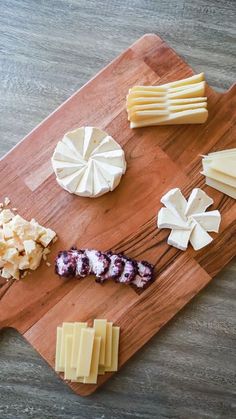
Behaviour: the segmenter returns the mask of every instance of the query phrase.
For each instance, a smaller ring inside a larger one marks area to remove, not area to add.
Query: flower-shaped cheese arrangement
[[[118,143],[110,136],[105,132],[93,127],[82,127],[67,133],[57,145],[52,158],[52,165],[56,175],[57,181],[61,187],[69,192],[80,196],[89,197],[97,197],[115,189],[118,185],[122,176],[126,170],[126,164],[124,152]]]
[[[168,244],[173,246],[183,251],[187,249],[189,241],[194,249],[195,250],[199,250],[209,244],[213,239],[207,232],[214,232],[218,233],[221,219],[221,216],[218,210],[216,210],[205,212],[208,207],[213,204],[213,200],[202,190],[198,188],[194,188],[191,193],[188,202],[184,197],[179,188],[172,189],[161,198],[161,202],[166,206],[161,208],[158,214],[157,224],[158,228],[168,228],[172,230],[168,238]]]

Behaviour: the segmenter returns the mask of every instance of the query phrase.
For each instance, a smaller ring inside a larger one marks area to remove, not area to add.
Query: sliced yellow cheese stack
[[[147,126],[158,125],[183,124],[197,124],[204,123],[207,119],[208,115],[207,106],[207,97],[205,97],[205,89],[206,83],[204,79],[204,73],[199,74],[182,80],[172,82],[158,86],[135,86],[130,89],[127,98],[126,105],[131,128],[135,128]]]
[[[206,184],[235,199],[236,199],[236,148],[234,149],[224,150],[210,153],[206,156],[204,156],[202,161],[203,169],[202,174],[206,176]]]
[[[62,327],[57,327],[56,349],[55,360],[55,370],[58,372],[64,372],[64,379],[88,384],[96,384],[98,375],[102,375],[106,372],[118,371],[118,359],[119,337],[120,328],[113,326],[112,322],[102,319],[95,319],[93,327],[88,327],[86,323],[79,322],[73,323],[64,322]]]

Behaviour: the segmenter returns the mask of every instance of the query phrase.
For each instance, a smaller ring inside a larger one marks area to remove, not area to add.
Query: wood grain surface
[[[230,393],[232,396],[232,393],[230,389],[229,390],[225,390],[222,395],[224,402],[225,403],[215,403],[213,407],[209,407],[208,399],[204,399],[204,396],[202,402],[204,406],[208,406],[209,408],[209,415],[213,415],[214,418],[214,414],[219,416],[217,417],[222,417],[220,416],[219,415],[223,414],[222,418],[225,414],[226,415],[224,412],[228,412],[227,413],[227,417],[231,417],[232,416],[229,416],[233,414],[231,409],[233,408],[233,407],[230,401],[232,398],[230,400]],[[154,408],[153,404],[150,411],[149,407],[148,409],[147,407],[145,412],[145,403],[142,404],[142,408],[140,405],[140,409],[144,409],[143,410],[139,410],[139,413],[142,412],[143,417],[145,417],[145,415],[148,417],[152,415],[157,415],[157,417],[164,417],[164,414],[166,417],[166,413],[170,415],[168,416],[171,416],[171,408],[172,404],[168,404],[168,408],[167,406],[166,409],[164,405],[164,410],[161,409],[162,405],[161,400],[158,399],[160,404],[160,405]],[[192,412],[191,417],[202,417],[203,413],[205,414],[206,409],[202,409],[201,404],[199,405],[195,404],[195,408],[193,403],[192,407],[192,411],[190,406],[190,410],[186,410],[186,406],[181,407],[183,408],[178,409],[177,415],[180,415],[177,417],[184,417],[183,415],[187,416],[185,415],[188,413],[183,413],[184,411],[187,412]],[[23,415],[26,415],[27,417],[27,414],[32,416],[34,414],[29,408],[29,410],[24,412],[22,411],[20,414],[20,410],[18,410],[18,412],[19,417],[23,417]],[[131,408],[130,415],[137,415],[137,410],[136,410],[133,408]],[[118,412],[118,408],[115,412],[114,410],[114,415],[118,415],[113,417],[119,417],[119,414],[122,415],[122,411]],[[135,385],[135,389],[137,389],[137,393],[140,388],[140,385],[134,381],[133,382]],[[230,361],[234,359],[230,357],[230,351],[228,347],[227,348],[227,353],[229,357]],[[211,397],[212,395],[212,400],[216,400],[215,397],[214,391],[212,391]],[[232,386],[234,382],[233,376],[234,378],[234,374],[233,373],[231,382]],[[87,409],[86,415],[83,417],[89,417],[89,410],[88,411]],[[91,416],[92,416],[94,412],[94,415],[96,415],[95,410],[91,410]],[[232,334],[233,329],[231,326],[230,328],[230,333],[232,337]],[[127,410],[123,410],[124,415],[121,417],[125,417]],[[9,410],[6,404],[6,409],[3,405],[4,411],[5,413],[7,408],[7,410]],[[56,414],[55,412],[55,417],[59,417],[61,416],[56,416],[62,412],[59,413],[58,410]],[[102,415],[109,415],[108,411],[104,413],[100,414]],[[204,324],[201,324],[201,328],[198,329],[201,330],[202,327],[204,332]],[[143,389],[142,394],[145,394],[145,383]],[[232,304],[231,306],[228,300],[227,301],[228,303],[231,310],[232,310]],[[188,392],[186,398],[187,396],[190,400],[191,398]],[[222,373],[225,374],[223,366],[222,366]],[[200,339],[201,342],[204,347],[204,343],[202,341],[202,339]],[[149,388],[147,384],[146,388],[146,392],[147,392],[147,388]],[[138,393],[137,395],[137,405],[138,403]],[[16,412],[17,410],[12,410],[12,412]],[[40,409],[38,412],[38,415],[40,415]],[[229,397],[226,397],[225,394],[229,395]],[[204,259],[204,255],[202,255],[202,259]],[[151,392],[152,394],[153,390],[155,394],[154,388]],[[220,400],[220,398],[218,394],[218,400]],[[16,417],[16,415],[13,414],[13,417]],[[224,387],[223,383],[220,384]],[[127,394],[129,394],[128,390],[127,389]],[[231,367],[231,371],[235,371],[232,369]],[[210,397],[209,395],[209,391],[208,393],[208,397]],[[2,397],[4,398],[4,392]],[[12,406],[12,409],[14,409],[14,406]],[[52,411],[51,411],[51,415],[52,415],[53,415]],[[80,414],[78,417],[82,417]],[[62,413],[62,415],[65,414],[67,413]],[[31,184],[29,180],[29,184],[33,185]],[[222,311],[222,306],[221,308],[221,313]],[[177,407],[179,406],[177,402]],[[224,365],[225,368],[227,366],[225,365]],[[218,392],[219,394],[219,389],[218,388]],[[89,405],[88,404],[88,409],[89,409]],[[22,416],[19,415],[21,414],[22,412]],[[52,416],[49,415],[50,417],[54,417]],[[227,283],[226,281],[226,285],[227,287]],[[214,298],[216,297],[214,294]],[[61,417],[65,417],[67,416],[63,416]],[[223,381],[224,383],[224,380],[220,380]],[[176,392],[179,394],[181,393]],[[229,315],[231,314],[229,313],[228,313]],[[217,331],[219,329],[218,327]],[[175,361],[178,362],[178,360]],[[193,383],[193,381],[190,382]],[[178,391],[180,391],[179,388]],[[217,361],[216,364],[217,366]],[[226,371],[227,373],[227,368]],[[130,384],[130,379],[129,382]],[[178,401],[178,396],[177,399]],[[176,410],[175,413],[176,415]]]

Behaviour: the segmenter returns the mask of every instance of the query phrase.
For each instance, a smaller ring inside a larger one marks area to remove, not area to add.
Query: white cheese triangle
[[[83,165],[79,163],[63,162],[65,161],[63,161],[56,160],[52,162],[52,165],[57,177],[60,179],[61,179],[70,175],[74,173],[83,168]]]
[[[193,220],[194,220],[199,223],[202,228],[204,228],[205,231],[210,232],[214,232],[218,233],[221,220],[221,216],[219,211],[217,210],[212,210],[214,211],[210,211],[202,213],[196,213],[191,216]]]
[[[98,165],[97,165],[96,161],[93,162],[94,178],[94,196],[97,197],[102,195],[109,191],[109,185],[108,183],[102,174],[100,170]]]
[[[158,215],[157,224],[158,228],[180,229],[190,229],[190,225],[178,216],[174,214],[173,213],[170,209],[163,207],[159,210]]]
[[[86,170],[83,166],[83,168],[78,171],[77,171],[71,175],[67,176],[62,179],[57,178],[57,180],[58,184],[71,193],[75,193],[77,189],[78,185],[80,181],[83,176],[85,170]]]
[[[195,222],[195,223],[194,227],[190,236],[190,242],[194,250],[199,250],[211,243],[213,239],[212,238],[201,226],[198,222]]]
[[[85,170],[84,171],[83,175],[80,180],[75,192],[77,195],[88,197],[93,195],[93,166],[92,161],[89,161],[87,166]]]
[[[193,227],[191,226],[192,227],[188,230],[181,230],[173,229],[170,234],[167,241],[168,244],[179,249],[180,250],[184,251],[187,249],[188,245],[192,230]]]
[[[199,188],[194,188],[191,193],[187,203],[187,206],[185,212],[185,216],[189,216],[195,213],[200,213],[205,211],[209,206],[213,204],[213,199],[208,196],[204,191]]]
[[[187,202],[180,190],[179,188],[175,188],[173,189],[172,189],[164,195],[161,199],[161,203],[163,203],[166,207],[172,211],[172,213],[180,217],[185,221],[186,221],[185,213],[187,205]]]
[[[75,163],[77,163],[77,158],[75,154],[68,146],[69,145],[65,144],[61,141],[59,141],[56,147],[52,157],[52,161],[58,160],[61,161],[65,161]]]

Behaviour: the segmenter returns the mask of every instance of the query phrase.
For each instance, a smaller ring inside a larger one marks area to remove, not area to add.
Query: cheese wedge
[[[190,226],[192,227],[188,230],[171,230],[171,232],[168,238],[167,243],[172,246],[175,247],[180,250],[184,251],[187,249],[191,234],[193,226]]]
[[[194,249],[195,250],[199,250],[212,242],[213,239],[212,238],[201,226],[198,222],[195,222],[195,224],[191,235],[190,236],[190,242]]]
[[[179,188],[174,188],[169,191],[162,197],[160,201],[174,214],[178,217],[186,221],[185,210],[186,212],[187,203],[186,199],[184,197]]]
[[[190,227],[187,222],[183,221],[180,217],[173,213],[170,209],[164,207],[159,210],[158,214],[157,223],[158,228],[162,228],[179,229],[189,229]]]
[[[185,216],[189,216],[195,213],[197,213],[204,212],[209,206],[213,204],[213,199],[208,196],[204,191],[199,188],[194,188],[191,193],[189,198],[187,204],[185,211]]]
[[[204,228],[205,231],[210,232],[214,232],[218,233],[221,220],[221,216],[219,211],[217,210],[212,210],[214,211],[210,211],[201,213],[195,213],[192,215],[192,219],[199,223],[202,228]]]

